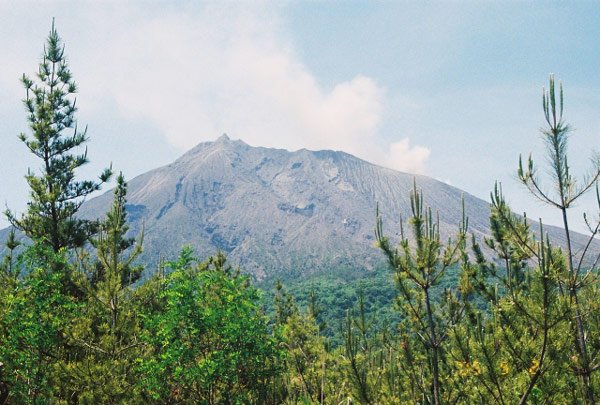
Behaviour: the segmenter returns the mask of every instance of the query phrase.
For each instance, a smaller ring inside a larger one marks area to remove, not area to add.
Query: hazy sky
[[[519,153],[531,153],[543,164],[541,91],[551,72],[564,82],[566,119],[576,128],[571,139],[572,164],[580,174],[586,169],[591,150],[600,148],[600,6],[594,2],[492,2],[488,1],[416,2],[193,2],[123,1],[37,2],[2,0],[0,4],[0,131],[0,200],[13,210],[22,211],[28,196],[23,173],[39,166],[16,137],[19,132],[27,131],[19,76],[35,72],[53,16],[65,45],[71,68],[78,85],[78,123],[89,126],[88,165],[81,175],[90,177],[110,163],[129,178],[170,162],[199,142],[214,140],[223,133],[256,146],[343,150],[378,164],[404,171],[422,173],[449,183],[486,200],[496,180],[501,181],[514,210],[555,223],[558,218],[527,196],[514,180]],[[581,208],[593,209],[591,198]],[[577,229],[584,229],[578,217]]]

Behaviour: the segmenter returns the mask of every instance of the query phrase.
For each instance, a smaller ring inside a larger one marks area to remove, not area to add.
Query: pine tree
[[[127,184],[121,172],[117,178],[117,184],[114,190],[114,196],[112,208],[107,214],[105,220],[100,224],[98,237],[91,240],[92,245],[97,249],[98,264],[91,280],[93,284],[104,280],[108,277],[114,277],[119,283],[119,288],[123,288],[132,284],[140,279],[142,267],[132,265],[133,260],[142,252],[143,231],[137,244],[133,237],[126,237],[129,227],[127,223],[126,202]],[[124,253],[132,247],[131,253],[126,258]]]
[[[543,224],[539,224],[538,235],[531,231],[529,219],[513,214],[504,198],[501,189],[497,184],[491,196],[491,207],[490,226],[492,236],[484,240],[485,246],[496,254],[497,261],[487,259],[474,236],[472,244],[475,262],[463,265],[468,269],[466,277],[461,281],[471,287],[476,298],[473,305],[469,307],[467,321],[458,326],[452,334],[453,346],[452,356],[457,367],[458,384],[466,388],[465,394],[472,398],[481,397],[485,403],[517,403],[521,404],[555,402],[559,403],[572,402],[563,383],[568,380],[573,385],[564,369],[569,367],[564,335],[568,335],[565,308],[568,304],[559,293],[563,281],[568,274],[564,255],[545,238],[539,238],[544,232]]]
[[[88,139],[87,130],[79,131],[74,114],[77,110],[75,94],[77,89],[65,57],[64,48],[53,22],[35,80],[23,74],[22,82],[26,90],[25,103],[31,134],[20,133],[19,138],[35,156],[42,161],[41,173],[37,174],[30,169],[25,177],[32,193],[27,211],[19,219],[9,209],[5,212],[11,224],[23,232],[31,239],[49,246],[56,252],[63,248],[81,247],[95,230],[95,223],[74,217],[87,195],[99,189],[102,183],[108,181],[111,176],[111,170],[106,168],[97,181],[85,180],[76,180],[76,170],[88,162],[86,149],[80,154],[75,153],[75,149],[82,147]]]
[[[280,280],[277,280],[275,286],[275,291],[274,304],[276,312],[275,318],[278,325],[284,325],[287,321],[289,317],[298,313],[298,309],[293,296],[286,291],[283,286]]]
[[[592,373],[600,368],[600,364],[593,364],[593,357],[590,351],[590,341],[598,339],[589,332],[594,322],[590,323],[589,314],[582,299],[587,290],[594,290],[597,286],[597,279],[591,269],[584,271],[586,254],[590,244],[577,256],[572,246],[568,209],[595,185],[597,190],[600,177],[600,154],[592,157],[592,167],[588,175],[580,181],[572,176],[567,154],[568,139],[572,128],[563,121],[563,94],[562,83],[559,87],[558,101],[556,96],[554,75],[550,75],[549,89],[543,91],[543,107],[547,128],[542,130],[542,137],[546,145],[549,164],[549,172],[554,192],[546,190],[538,174],[538,168],[530,155],[525,168],[520,157],[518,172],[519,179],[535,197],[544,203],[557,209],[561,212],[566,243],[566,256],[569,274],[562,291],[569,297],[572,307],[574,355],[577,359],[576,374],[580,376],[583,396],[588,404],[594,404],[596,395],[592,381]],[[584,216],[591,233],[590,243],[600,230],[600,220],[593,224]],[[600,196],[598,200],[600,209]]]
[[[139,377],[133,370],[135,359],[141,355],[142,346],[139,342],[140,324],[137,290],[131,287],[140,277],[143,267],[133,265],[133,261],[138,257],[142,250],[143,231],[138,240],[126,237],[128,229],[125,210],[127,187],[124,177],[121,173],[117,179],[112,208],[100,224],[97,238],[91,240],[92,245],[96,248],[96,262],[90,265],[83,288],[88,299],[78,324],[73,329],[74,340],[84,353],[84,357],[65,368],[73,370],[74,391],[79,400],[106,403],[114,403],[126,401],[131,398],[134,385]]]
[[[17,239],[15,230],[12,228],[9,233],[7,239],[5,243],[6,253],[3,260],[0,264],[0,279],[5,276],[6,281],[11,280],[16,280],[19,276],[19,269],[15,262],[16,256],[15,257],[16,250],[21,244],[20,240]]]
[[[445,290],[439,303],[435,301],[432,290],[439,286],[450,268],[457,265],[464,255],[467,226],[468,222],[463,212],[462,220],[456,240],[450,240],[444,245],[440,237],[439,218],[434,219],[431,208],[425,208],[422,192],[417,190],[416,181],[410,196],[412,215],[409,220],[414,240],[414,245],[405,234],[401,224],[401,238],[399,246],[395,249],[383,232],[382,221],[378,211],[375,231],[378,244],[382,250],[395,274],[399,306],[403,320],[399,328],[406,334],[406,338],[415,342],[405,344],[419,352],[424,361],[416,365],[421,371],[410,370],[411,383],[415,389],[427,403],[440,404],[451,394],[444,388],[444,381],[450,375],[445,357],[448,344],[447,339],[448,334],[453,325],[459,322],[463,311],[458,296],[460,291]]]

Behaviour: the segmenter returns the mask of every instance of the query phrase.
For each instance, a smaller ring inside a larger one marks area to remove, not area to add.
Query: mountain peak
[[[203,258],[215,251],[225,252],[232,262],[259,279],[286,274],[290,276],[347,269],[371,269],[383,263],[382,253],[373,247],[373,226],[377,202],[387,230],[401,230],[400,217],[410,217],[410,194],[415,176],[377,166],[342,152],[301,150],[294,152],[279,149],[249,146],[240,140],[232,140],[225,134],[214,141],[201,143],[171,164],[136,177],[129,182],[128,216],[132,233],[145,229],[143,259],[155,264],[163,257],[174,258],[183,245],[192,244]],[[443,239],[453,236],[458,230],[463,208],[463,191],[424,176],[418,176],[419,188],[423,190],[426,203],[439,213],[439,228]],[[465,194],[464,207],[470,226],[469,231],[479,236],[489,236],[489,203]],[[102,217],[112,204],[112,193],[108,192],[85,203],[81,211],[83,217],[91,219]],[[558,229],[548,229],[556,240],[561,241]],[[588,241],[578,237],[577,245],[581,246]],[[600,251],[599,245],[595,243],[594,252]]]
[[[229,136],[225,133],[224,133],[214,142],[219,143],[225,143],[230,141],[230,140]]]

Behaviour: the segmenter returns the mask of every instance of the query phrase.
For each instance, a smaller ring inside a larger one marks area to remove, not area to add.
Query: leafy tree
[[[228,266],[222,254],[198,264],[189,250],[184,250],[179,260],[169,265],[174,271],[166,277],[160,293],[161,307],[159,313],[144,313],[144,341],[150,346],[150,354],[141,361],[140,368],[145,377],[142,381],[146,397],[160,403],[183,401],[209,403],[265,403],[268,395],[268,388],[276,373],[279,355],[274,338],[269,333],[266,320],[258,308],[258,291],[249,285],[248,278],[240,275]]]
[[[281,363],[283,370],[273,383],[271,402],[276,403],[294,404],[301,403],[342,403],[350,398],[350,389],[346,383],[346,364],[340,351],[331,352],[329,342],[322,334],[321,323],[314,316],[320,312],[319,298],[313,289],[309,292],[309,303],[303,312],[296,305],[295,297],[284,289],[282,283],[276,282],[276,294],[274,298],[276,309],[275,337],[283,349]]]
[[[0,362],[0,404],[4,405],[8,402],[8,397],[10,393],[8,384],[5,382],[4,371],[4,364]]]
[[[95,223],[75,217],[85,197],[97,190],[111,177],[111,170],[107,169],[102,173],[98,181],[76,180],[76,170],[88,162],[86,149],[82,154],[75,154],[74,150],[84,145],[87,140],[87,129],[80,131],[75,120],[76,98],[71,97],[76,93],[77,88],[67,63],[62,43],[53,23],[36,76],[37,82],[23,74],[22,82],[26,90],[25,103],[31,134],[20,133],[19,137],[27,147],[42,163],[41,173],[37,174],[29,169],[26,179],[31,191],[27,212],[18,218],[9,209],[5,212],[11,224],[35,241],[46,244],[58,253],[63,248],[81,247],[95,230]]]
[[[7,322],[11,315],[12,305],[12,298],[15,292],[15,289],[19,283],[19,266],[15,259],[15,251],[20,244],[15,235],[14,229],[11,229],[5,245],[7,251],[0,265],[0,340],[4,340],[8,337],[9,329]],[[8,400],[9,390],[8,376],[5,375],[5,366],[0,356],[0,404],[4,404]]]
[[[9,403],[38,403],[45,401],[67,399],[62,394],[63,388],[67,385],[60,366],[61,361],[72,354],[68,346],[66,333],[70,328],[81,307],[73,298],[61,292],[63,274],[53,271],[52,268],[63,268],[68,266],[64,251],[56,253],[48,246],[36,244],[26,249],[21,259],[23,268],[27,270],[23,279],[18,281],[18,287],[10,290],[6,296],[0,297],[0,301],[7,312],[0,321],[0,330],[2,334],[0,342],[0,363],[4,363],[3,372],[5,385],[9,391]]]
[[[288,280],[285,285],[289,292],[281,291],[271,288],[265,291],[264,302],[266,312],[274,320],[278,314],[287,312],[279,306],[287,300],[292,299],[300,312],[306,311],[315,318],[319,327],[319,331],[327,340],[327,345],[333,348],[340,347],[345,344],[341,333],[347,311],[354,308],[360,295],[364,295],[366,315],[373,321],[372,331],[377,331],[397,325],[399,318],[398,311],[393,307],[396,297],[396,288],[390,281],[389,267],[384,264],[373,271],[361,273],[358,277],[346,278],[339,269],[333,269],[326,274],[314,275],[307,279],[295,280]],[[454,285],[455,281],[450,276],[447,280],[441,280],[449,285]],[[258,287],[269,286],[268,282],[261,282]]]

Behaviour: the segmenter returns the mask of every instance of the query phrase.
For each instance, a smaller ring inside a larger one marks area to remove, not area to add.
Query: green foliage
[[[140,377],[134,366],[136,360],[143,355],[144,345],[140,342],[141,322],[138,315],[146,299],[142,291],[135,290],[132,285],[139,277],[142,267],[131,264],[141,251],[141,240],[136,244],[134,239],[124,237],[127,231],[125,207],[126,199],[126,184],[123,176],[119,175],[114,193],[113,205],[100,225],[100,231],[97,238],[91,242],[96,249],[96,260],[91,262],[85,253],[81,254],[80,262],[81,270],[77,275],[76,281],[85,298],[80,316],[76,319],[69,333],[69,342],[77,351],[77,356],[65,360],[63,366],[70,376],[71,397],[86,403],[119,403],[135,397],[136,385]]]
[[[307,307],[305,311],[299,310],[295,304],[295,298],[283,288],[281,284],[277,282],[275,301],[290,303],[288,307],[292,309],[283,323],[277,323],[275,334],[281,348],[281,362],[282,372],[272,385],[270,402],[290,404],[307,403],[341,403],[351,399],[350,388],[347,383],[346,376],[346,362],[340,349],[332,350],[326,338],[320,331],[320,322],[314,318],[315,309],[321,306],[317,295],[312,293],[312,304]]]
[[[5,212],[11,224],[39,243],[50,245],[56,253],[62,248],[69,248],[82,246],[94,231],[94,223],[75,217],[85,197],[100,188],[101,184],[111,177],[110,169],[105,170],[98,181],[76,180],[76,170],[87,163],[87,150],[82,154],[73,154],[73,150],[84,145],[87,140],[87,129],[79,132],[75,118],[76,99],[71,97],[77,89],[64,54],[64,47],[53,24],[44,49],[44,53],[36,75],[38,82],[24,75],[21,80],[27,92],[24,102],[31,131],[31,135],[22,134],[18,135],[31,153],[42,161],[42,172],[38,175],[31,171],[25,176],[31,192],[27,211],[21,218],[17,218],[9,209]]]
[[[278,280],[276,283],[275,288],[276,290],[274,298],[275,310],[276,311],[275,318],[277,325],[284,325],[288,320],[292,316],[298,313],[298,309],[293,296],[285,291],[281,282]]]
[[[579,183],[571,174],[567,158],[568,125],[562,121],[563,95],[561,87],[557,101],[553,77],[542,101],[548,128],[542,131],[549,158],[553,193],[542,188],[533,159],[519,165],[518,178],[536,197],[562,211],[566,242],[561,248],[544,234],[544,227],[512,214],[498,184],[491,195],[490,237],[481,242],[474,237],[467,250],[467,222],[464,216],[455,240],[441,241],[438,220],[425,205],[415,183],[411,196],[410,234],[401,227],[399,244],[395,247],[383,233],[382,219],[377,215],[376,238],[393,273],[382,269],[362,273],[338,271],[306,281],[294,281],[286,288],[278,281],[272,296],[263,297],[247,276],[230,267],[221,253],[200,264],[188,247],[162,271],[140,284],[143,267],[134,263],[142,249],[142,239],[129,238],[125,206],[127,186],[122,175],[118,177],[112,207],[102,222],[92,223],[74,218],[83,198],[108,178],[108,171],[98,182],[76,181],[74,171],[87,161],[86,155],[74,155],[69,152],[86,141],[85,131],[79,133],[74,122],[75,102],[69,100],[75,89],[58,35],[52,27],[38,75],[39,85],[24,76],[32,135],[20,137],[32,152],[44,161],[43,174],[26,176],[32,191],[29,211],[19,220],[8,211],[9,220],[34,241],[17,256],[20,243],[12,231],[6,243],[7,253],[0,263],[0,403],[151,403],[364,404],[579,403],[594,404],[600,385],[600,288],[598,263],[586,257],[589,245],[581,252],[573,252],[567,209],[595,185],[600,215],[600,159],[594,158],[591,174]],[[585,216],[592,238],[599,233],[600,223]],[[73,251],[89,239],[92,247]],[[260,303],[267,305],[267,317]]]
[[[393,248],[383,233],[382,220],[377,213],[376,237],[381,248],[395,272],[396,285],[399,293],[398,304],[402,320],[399,328],[402,332],[404,344],[411,352],[405,361],[412,362],[412,368],[406,376],[410,381],[411,389],[417,396],[412,400],[424,400],[429,403],[437,404],[452,400],[454,394],[444,382],[451,373],[446,358],[448,347],[447,337],[454,325],[460,322],[463,312],[463,306],[457,289],[444,291],[440,302],[436,303],[432,295],[432,288],[440,284],[450,268],[467,255],[464,253],[467,222],[463,212],[463,218],[456,241],[449,240],[445,246],[441,243],[439,231],[439,219],[434,220],[431,209],[424,207],[422,194],[418,191],[415,183],[410,197],[412,213],[409,222],[412,232],[412,241],[405,235],[402,226],[400,244],[398,248]]]
[[[581,254],[574,251],[571,242],[571,235],[568,209],[595,186],[599,211],[600,213],[600,196],[598,192],[598,182],[600,178],[600,154],[596,153],[592,158],[592,167],[587,175],[579,181],[572,175],[568,158],[568,138],[571,131],[570,126],[563,121],[563,91],[561,83],[557,103],[554,76],[550,75],[549,89],[543,93],[543,107],[547,128],[542,129],[542,137],[546,145],[550,178],[553,191],[547,191],[539,178],[537,166],[530,155],[526,167],[519,161],[518,178],[534,196],[544,203],[559,210],[562,215],[566,244],[565,258],[569,274],[563,281],[560,292],[562,296],[567,296],[570,304],[569,311],[573,344],[572,354],[577,360],[576,374],[580,380],[581,391],[586,403],[595,403],[597,394],[593,381],[593,374],[600,368],[600,364],[596,364],[598,342],[598,335],[591,333],[595,326],[588,312],[588,305],[600,296],[586,301],[581,300],[582,294],[590,298],[589,294],[595,292],[598,286],[598,275],[592,271],[584,272],[583,268],[589,243]],[[584,216],[586,222],[591,233],[590,243],[600,230],[600,214],[595,223]]]
[[[390,272],[388,268],[381,267],[374,270],[344,274],[336,269],[327,274],[318,275],[302,280],[289,279],[285,281],[286,287],[289,292],[282,291],[278,298],[277,281],[274,295],[268,282],[264,282],[258,285],[265,290],[263,300],[267,313],[272,318],[276,318],[277,324],[283,324],[278,320],[278,299],[293,300],[288,306],[295,306],[297,311],[304,311],[312,314],[318,325],[320,333],[327,338],[328,346],[337,347],[344,345],[343,333],[347,312],[354,308],[360,295],[364,295],[366,315],[374,321],[372,331],[394,327],[399,321],[398,312],[393,308],[397,293],[394,285],[390,281]]]
[[[287,318],[281,330],[282,338],[285,345],[285,364],[287,372],[284,378],[286,403],[297,403],[303,401],[309,401],[313,403],[322,402],[326,396],[325,381],[325,372],[328,368],[328,354],[325,349],[325,339],[319,335],[318,327],[310,314],[306,315],[295,312]]]
[[[2,262],[0,264],[0,278],[4,278],[6,283],[11,281],[16,282],[19,276],[19,267],[15,264],[16,258],[16,250],[22,243],[17,239],[16,234],[14,228],[11,228],[8,235],[7,241],[5,242],[6,252]]]
[[[0,319],[0,331],[2,335],[0,342],[0,362],[4,364],[4,379],[10,390],[9,402],[22,403],[39,403],[53,397],[61,398],[61,388],[66,386],[63,371],[60,367],[60,360],[70,355],[67,343],[67,332],[82,306],[62,292],[63,274],[52,269],[68,266],[64,252],[54,253],[49,247],[42,245],[35,245],[26,249],[19,263],[27,270],[26,275],[6,290],[6,294],[1,297],[2,319]]]
[[[473,249],[476,262],[465,265],[469,268],[470,284],[475,292],[487,306],[484,310],[469,306],[469,320],[455,329],[453,335],[453,357],[461,378],[472,382],[478,388],[467,394],[494,403],[526,403],[531,400],[569,402],[565,387],[556,383],[556,378],[565,363],[567,325],[566,318],[568,304],[560,294],[561,285],[568,273],[564,257],[558,249],[552,247],[548,240],[536,241],[535,235],[530,232],[527,220],[516,217],[509,209],[500,191],[498,187],[492,195],[491,225],[494,237],[486,240],[486,245],[496,253],[505,267],[500,268],[485,259],[479,245],[473,239]],[[540,234],[544,233],[540,224]]]
[[[278,355],[275,341],[268,331],[266,318],[262,315],[257,305],[258,291],[249,285],[248,278],[233,271],[226,263],[224,255],[219,255],[204,263],[197,264],[189,251],[184,251],[178,261],[169,264],[173,272],[164,279],[159,298],[162,308],[160,313],[144,313],[144,330],[143,340],[150,348],[150,355],[140,361],[139,367],[145,376],[143,383],[150,398],[159,403],[184,399],[191,402],[215,403],[248,402],[263,402],[269,382],[276,372]]]
[[[97,254],[96,266],[89,272],[88,277],[92,285],[102,282],[111,283],[109,279],[113,279],[113,289],[123,288],[137,282],[140,278],[143,267],[133,265],[133,261],[137,258],[142,251],[143,233],[139,236],[138,241],[131,237],[126,236],[129,229],[127,222],[126,203],[127,185],[121,172],[117,178],[117,184],[114,190],[114,195],[112,207],[99,227],[99,235],[91,240],[92,246],[96,248]],[[129,250],[129,255],[125,255]]]

